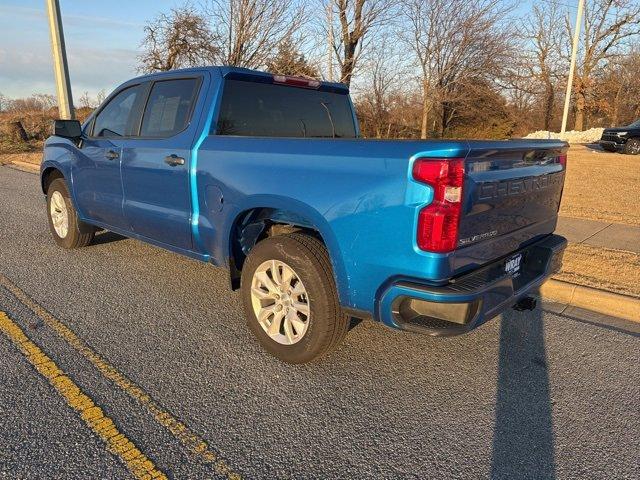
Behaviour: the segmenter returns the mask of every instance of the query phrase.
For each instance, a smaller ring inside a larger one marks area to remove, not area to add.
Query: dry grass
[[[640,298],[640,255],[629,252],[602,248],[598,248],[582,244],[570,244],[565,251],[562,271],[554,277],[557,279],[633,296]]]
[[[569,151],[567,173],[560,214],[566,216],[640,226],[640,156],[635,156],[599,151],[580,145],[572,145]]]

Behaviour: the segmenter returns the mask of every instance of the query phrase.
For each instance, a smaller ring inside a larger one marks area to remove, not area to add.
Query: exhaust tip
[[[511,307],[517,311],[523,311],[527,310],[531,311],[535,309],[537,305],[537,299],[532,296],[528,296],[521,299]]]

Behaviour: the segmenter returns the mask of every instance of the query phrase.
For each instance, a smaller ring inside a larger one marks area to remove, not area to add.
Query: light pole
[[[571,94],[574,74],[576,60],[580,34],[584,4],[584,0],[579,0],[573,39],[571,59],[565,98],[562,122],[560,136],[564,137],[566,129],[567,120]]]
[[[60,119],[75,119],[73,104],[68,68],[60,8],[58,0],[45,0],[47,6],[49,27],[50,29],[52,53],[57,95],[59,113]]]

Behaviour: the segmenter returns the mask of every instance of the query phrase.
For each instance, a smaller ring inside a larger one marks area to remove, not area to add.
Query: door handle
[[[109,160],[114,160],[118,158],[119,158],[119,153],[113,150],[109,150],[105,153],[105,157]]]
[[[165,163],[173,167],[186,164],[185,163],[185,159],[176,155],[177,154],[173,154],[166,157],[165,158]]]

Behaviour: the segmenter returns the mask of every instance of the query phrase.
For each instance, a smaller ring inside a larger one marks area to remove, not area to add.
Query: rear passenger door
[[[124,193],[124,211],[133,232],[166,245],[188,250],[192,249],[190,222],[191,218],[191,205],[189,173],[190,157],[197,127],[197,119],[193,119],[199,91],[203,82],[203,77],[161,78],[150,85],[149,94],[144,109],[138,137],[127,139],[123,145],[122,154],[122,181]]]

